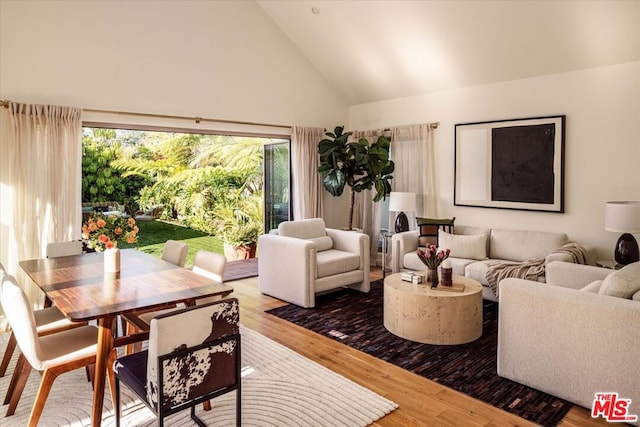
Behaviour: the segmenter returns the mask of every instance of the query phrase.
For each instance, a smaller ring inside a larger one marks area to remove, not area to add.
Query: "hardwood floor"
[[[258,289],[258,278],[251,278],[226,283],[234,287],[233,296],[239,299],[241,310],[241,323],[338,373],[397,403],[400,407],[372,425],[377,426],[530,426],[536,425],[501,410],[364,353],[266,313],[268,309],[285,305],[282,301],[261,294]],[[587,427],[608,425],[603,419],[591,419],[589,410],[574,406],[560,424],[569,427]],[[383,277],[379,268],[372,271],[370,279],[375,280]]]

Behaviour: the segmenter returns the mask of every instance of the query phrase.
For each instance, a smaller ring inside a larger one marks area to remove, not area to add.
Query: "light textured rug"
[[[339,375],[248,328],[241,327],[243,376],[242,383],[242,426],[367,426],[397,408],[397,404]],[[92,392],[84,371],[80,369],[60,376],[55,381],[40,421],[39,426],[90,426],[91,401]],[[200,404],[197,411],[208,426],[230,426],[235,424],[235,391],[212,400],[212,411],[204,411]],[[0,426],[22,426],[26,425],[40,379],[38,374],[32,372],[15,414],[7,418],[2,418],[7,406],[1,407]],[[123,386],[123,426],[152,426],[157,423],[152,413]],[[188,409],[165,419],[167,426],[193,426]],[[107,388],[103,413],[103,426],[110,426],[115,424],[113,411]],[[0,396],[4,397],[18,355],[14,356],[6,377],[0,378]],[[8,333],[3,333],[0,337],[0,354],[4,354]]]

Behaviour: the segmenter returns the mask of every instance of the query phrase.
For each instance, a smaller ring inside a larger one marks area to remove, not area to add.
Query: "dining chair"
[[[161,258],[166,261],[184,268],[188,251],[188,245],[182,242],[177,241],[173,240],[167,240],[164,246],[163,251]]]
[[[148,318],[167,311],[176,309],[177,305],[173,305],[165,309],[157,310],[146,310],[123,314],[121,317],[121,326],[123,330],[128,335],[144,330],[148,330],[148,326],[140,323],[139,317],[146,314],[151,314]],[[166,240],[161,257],[165,261],[172,263],[180,267],[184,267],[188,251],[188,244],[174,240]],[[126,354],[139,351],[141,347],[141,343],[132,343],[127,345]]]
[[[36,427],[42,414],[48,395],[55,379],[60,375],[66,372],[95,364],[98,334],[96,327],[87,325],[44,336],[39,336],[37,329],[34,313],[24,292],[17,284],[14,277],[10,275],[4,275],[0,289],[5,314],[16,338],[21,353],[16,370],[19,374],[7,411],[7,416],[13,415],[22,393],[32,368],[41,372],[42,378],[31,412],[28,423],[29,427]],[[112,373],[108,370],[111,386],[114,381]],[[114,390],[112,386],[112,397]]]
[[[45,336],[54,333],[86,325],[81,322],[71,322],[55,307],[44,308],[33,312],[37,332],[39,336]],[[5,375],[17,344],[15,333],[11,331],[2,360],[0,363],[0,378]],[[9,404],[17,379],[18,371],[14,369],[14,373],[10,382],[3,404]],[[0,262],[0,281],[6,274],[6,270]],[[0,303],[6,304],[3,298],[0,298]]]
[[[121,382],[134,392],[158,417],[158,425],[163,426],[165,416],[190,408],[192,418],[200,427],[205,425],[195,412],[195,406],[232,391],[236,390],[236,425],[240,427],[241,415],[241,371],[239,321],[239,306],[237,298],[230,298],[204,305],[177,310],[154,317],[151,321],[148,350],[118,358],[113,364],[115,375],[115,405],[116,427],[120,426],[121,407],[120,390]]]
[[[74,241],[54,242],[48,243],[46,247],[46,257],[51,258],[74,255],[82,254],[83,248],[82,241],[78,240],[72,240]]]
[[[205,250],[198,250],[195,256],[192,271],[197,274],[207,277],[217,282],[222,283],[227,260],[224,255]],[[176,307],[147,312],[136,315],[139,320],[138,327],[143,326],[143,330],[149,330],[151,319],[161,314],[167,313],[176,310]],[[196,299],[196,305],[201,305],[220,300],[222,297],[218,296]],[[184,308],[183,304],[177,308]]]

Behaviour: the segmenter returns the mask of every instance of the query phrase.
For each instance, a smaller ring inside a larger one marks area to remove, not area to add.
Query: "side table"
[[[389,241],[395,233],[385,229],[380,230],[380,235],[382,238],[382,274],[384,279],[386,276],[387,268],[386,263],[387,257],[387,253],[389,249]]]
[[[614,260],[597,260],[596,263],[597,266],[604,268],[617,270],[622,268],[624,266],[620,264],[619,264]]]

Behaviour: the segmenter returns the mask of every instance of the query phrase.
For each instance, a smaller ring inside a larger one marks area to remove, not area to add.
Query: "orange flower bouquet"
[[[93,249],[97,252],[102,252],[106,249],[116,248],[118,241],[124,241],[129,244],[137,243],[139,229],[134,218],[126,218],[115,215],[104,216],[103,214],[96,214],[87,221],[82,227],[82,237],[86,242],[88,248]]]

